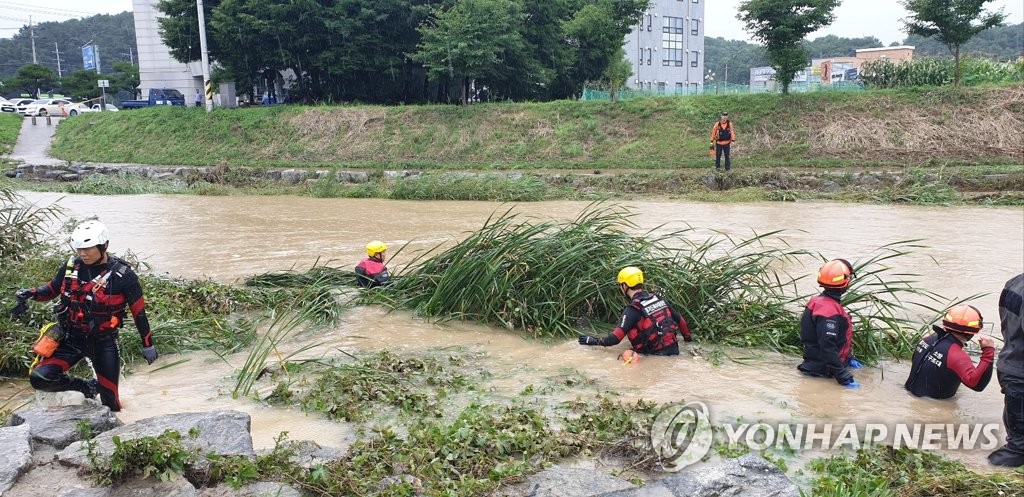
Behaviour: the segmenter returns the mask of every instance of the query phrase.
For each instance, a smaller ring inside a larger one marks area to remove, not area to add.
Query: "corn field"
[[[938,86],[950,84],[954,81],[956,67],[954,60],[927,58],[898,63],[887,60],[879,60],[866,62],[861,69],[861,79],[868,88],[894,88],[924,86]],[[974,85],[1024,82],[1024,59],[1010,62],[1000,62],[979,58],[965,58],[961,60],[962,81],[963,85]]]

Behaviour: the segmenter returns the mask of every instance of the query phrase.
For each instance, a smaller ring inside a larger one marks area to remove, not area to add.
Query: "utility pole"
[[[213,108],[213,93],[212,82],[210,76],[208,47],[207,44],[205,24],[205,16],[203,4],[203,0],[197,0],[197,8],[201,49],[201,60],[204,83],[205,97],[205,107],[207,112],[212,112]]]
[[[98,74],[102,74],[102,72],[100,66],[100,57],[98,45],[94,45],[94,49],[96,68],[96,73]]]
[[[57,63],[58,77],[58,78],[62,78],[62,72],[60,55],[58,43],[56,41],[55,43],[55,51]]]
[[[33,64],[38,64],[36,53],[35,41],[33,24],[32,23],[31,16],[29,16],[29,20],[30,34],[32,50],[33,60]]]

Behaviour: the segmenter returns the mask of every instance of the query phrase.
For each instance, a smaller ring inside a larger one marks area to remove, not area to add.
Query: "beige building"
[[[865,62],[876,60],[885,59],[895,62],[903,62],[912,60],[915,46],[895,46],[893,47],[887,47],[860,49],[855,50],[858,61],[858,67]]]

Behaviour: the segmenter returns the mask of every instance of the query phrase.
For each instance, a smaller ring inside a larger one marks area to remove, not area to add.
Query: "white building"
[[[680,94],[699,91],[703,87],[704,61],[704,0],[652,0],[647,11],[643,15],[639,24],[625,39],[625,52],[633,67],[633,74],[627,81],[628,87],[664,94]]]
[[[143,99],[147,97],[150,88],[173,88],[184,94],[186,105],[190,106],[194,105],[195,89],[203,90],[203,79],[201,63],[195,62],[185,64],[177,61],[171,56],[169,47],[165,45],[160,37],[157,19],[162,16],[156,5],[158,0],[133,0],[133,6],[140,76],[140,89]]]

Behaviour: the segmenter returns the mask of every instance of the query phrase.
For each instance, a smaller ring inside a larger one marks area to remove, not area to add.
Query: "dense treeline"
[[[585,81],[598,81],[648,2],[644,0],[401,0],[382,2],[375,0],[299,0],[285,4],[263,0],[209,0],[204,3],[210,54],[223,68],[217,79],[236,80],[240,89],[272,87],[278,71],[289,74],[292,83],[288,101],[358,101],[387,103],[455,100],[465,98],[471,80],[479,98],[542,100],[564,98],[579,93]],[[157,5],[166,17],[160,20],[162,37],[180,62],[200,59],[194,0],[161,0]]]
[[[115,15],[99,15],[60,22],[45,22],[34,25],[37,62],[57,73],[57,55],[54,49],[59,49],[62,75],[67,76],[84,69],[81,47],[90,41],[98,46],[102,71],[110,71],[117,61],[129,62],[133,55],[137,59],[134,19],[133,12],[123,12]],[[29,28],[25,26],[11,38],[0,39],[0,80],[12,77],[20,67],[33,63],[31,35]]]
[[[1019,24],[999,26],[983,31],[961,46],[961,55],[983,57],[1003,61],[1012,61],[1024,56],[1024,23]],[[947,47],[940,42],[932,38],[924,38],[920,36],[912,35],[906,38],[903,44],[915,46],[915,55],[920,56],[946,58],[952,57]]]

